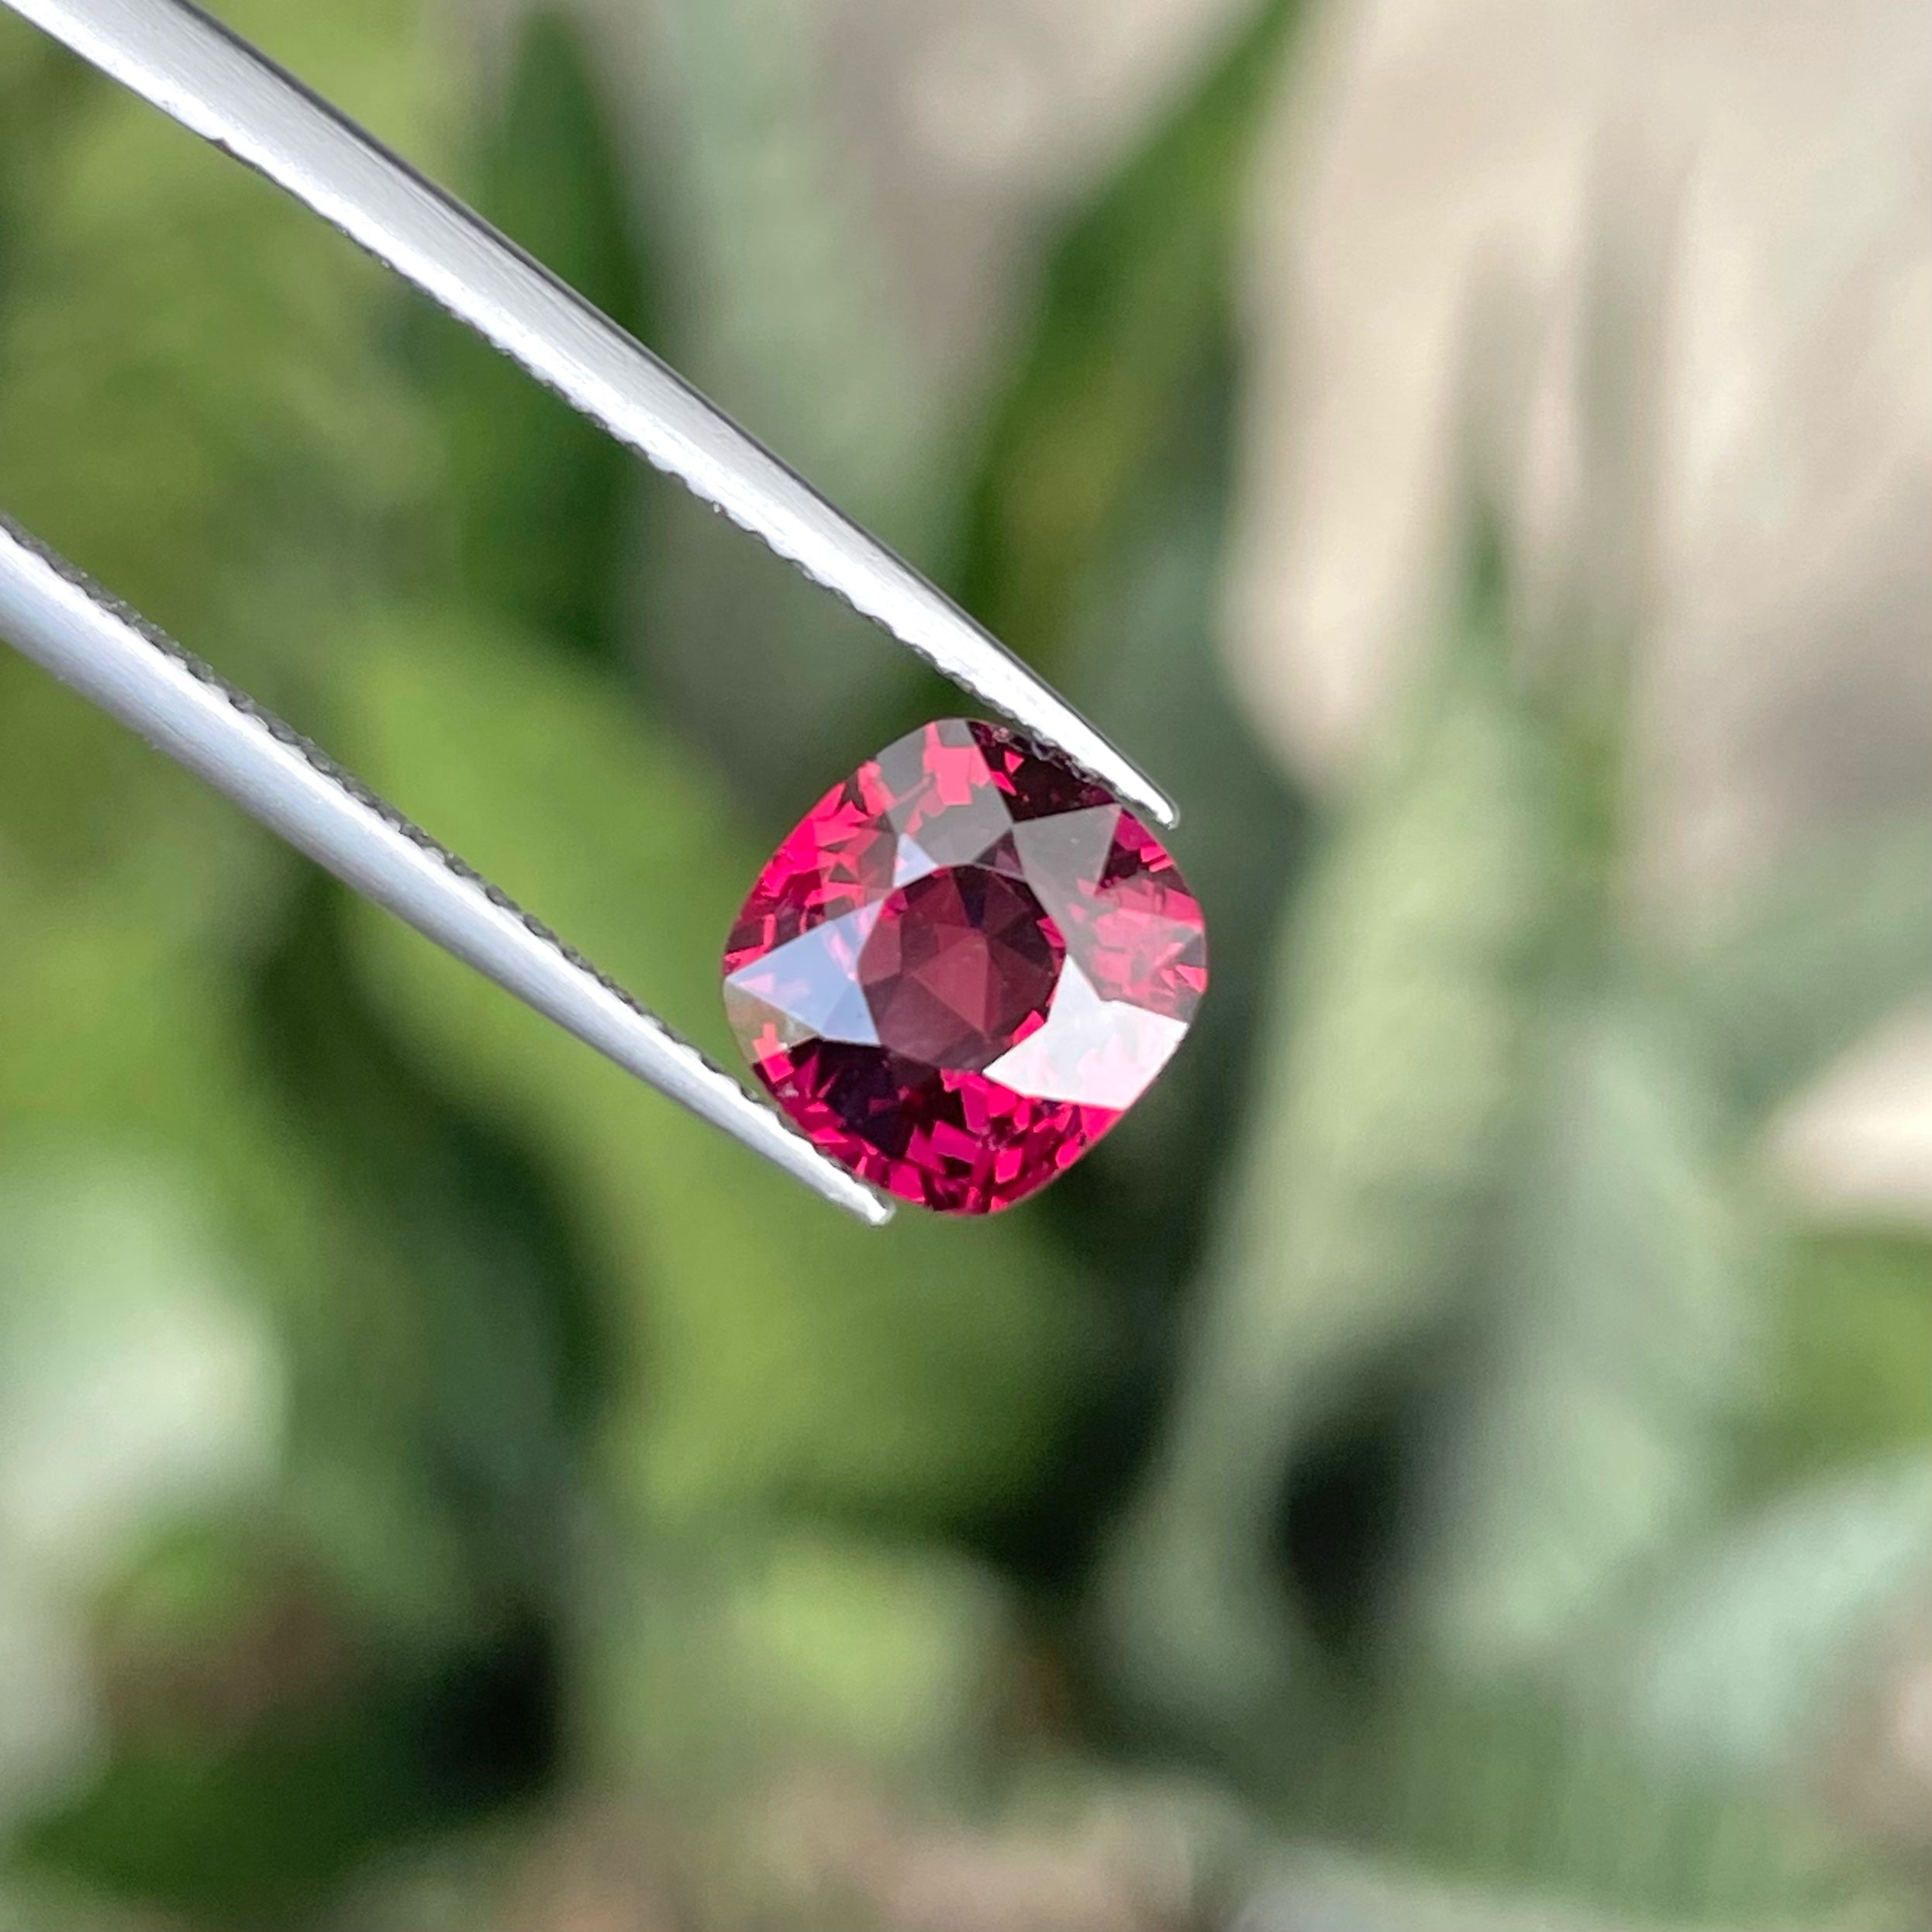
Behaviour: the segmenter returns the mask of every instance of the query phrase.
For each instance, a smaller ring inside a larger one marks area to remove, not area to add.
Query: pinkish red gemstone
[[[1098,1140],[1157,1075],[1186,1032],[1207,981],[1202,911],[1164,848],[1131,812],[1052,752],[1001,727],[950,719],[902,738],[826,795],[788,837],[759,877],[732,930],[723,960],[726,1013],[753,1068],[811,1140],[870,1182],[933,1209],[979,1213],[1008,1207],[1056,1176]]]

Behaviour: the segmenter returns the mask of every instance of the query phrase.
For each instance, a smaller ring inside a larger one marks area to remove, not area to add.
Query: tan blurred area
[[[1932,23],[1911,0],[1651,5],[1391,0],[1337,8],[1291,91],[1254,192],[1246,317],[1254,354],[1240,550],[1230,592],[1233,663],[1269,739],[1295,766],[1330,783],[1358,759],[1437,598],[1472,386],[1489,385],[1512,418],[1496,484],[1543,599],[1561,598],[1578,567],[1602,576],[1637,630],[1644,782],[1627,805],[1640,829],[1634,887],[1660,920],[1694,923],[1833,823],[1923,803],[1932,753]],[[1806,1148],[1820,1195],[1923,1214],[1932,1204],[1932,1036],[1920,1020],[1803,1108],[1783,1144]],[[1609,308],[1621,391],[1601,394],[1601,347],[1589,340]]]
[[[1520,422],[1502,485],[1540,578],[1557,579],[1578,554],[1615,572],[1643,634],[1651,786],[1640,802],[1656,890],[1680,917],[1824,819],[1919,800],[1932,746],[1932,30],[1910,3],[1620,5],[1390,0],[1339,9],[1295,86],[1255,192],[1247,317],[1257,353],[1243,550],[1233,597],[1240,677],[1284,755],[1323,775],[1347,768],[1407,658],[1441,554],[1458,429],[1472,380],[1496,381]],[[1592,305],[1617,300],[1630,368],[1620,395],[1590,395]],[[1627,449],[1609,476],[1593,405],[1627,414]],[[1621,554],[1599,555],[1606,525],[1624,536]]]

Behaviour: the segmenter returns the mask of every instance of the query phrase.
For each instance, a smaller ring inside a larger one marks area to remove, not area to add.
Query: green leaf
[[[1030,1237],[1026,1211],[972,1226],[908,1213],[883,1234],[861,1230],[371,908],[358,907],[354,952],[374,999],[448,1092],[512,1129],[554,1173],[593,1268],[612,1288],[611,1350],[619,1382],[612,1454],[620,1489],[671,1515],[721,1503],[794,1502],[940,1518],[996,1506],[1034,1467],[1087,1349],[1087,1301]],[[340,654],[336,708],[346,760],[638,995],[717,1053],[737,1057],[723,1020],[716,963],[724,933],[758,861],[720,800],[660,736],[629,716],[605,682],[521,640],[471,625],[422,622],[380,628]]]
[[[424,1075],[410,1040],[395,1037],[357,981],[347,937],[347,894],[313,875],[255,982],[259,1066],[282,1095],[335,1195],[341,1220],[395,1276],[393,1324],[405,1342],[408,1373],[392,1385],[389,1451],[408,1479],[430,1467],[454,1503],[452,1526],[494,1588],[530,1605],[551,1600],[564,1557],[573,1457],[602,1385],[599,1285],[551,1178],[502,1126],[460,1107]],[[304,1501],[340,1558],[354,1560],[357,1524],[311,1482]],[[379,1521],[386,1513],[370,1489],[381,1469],[367,1469],[358,1489],[364,1513]],[[354,1399],[337,1389],[324,1402]]]
[[[1753,1448],[1754,1472],[1761,1482],[1809,1475],[1837,1465],[1855,1464],[1932,1440],[1932,1244],[1915,1233],[1806,1233],[1795,1242],[1776,1308],[1778,1344],[1773,1403]]]
[[[1565,1922],[1723,1926],[1734,1928],[1839,1924],[1904,1928],[1909,1892],[1778,1788],[1704,1770],[1665,1769],[1627,1736],[1623,1714],[1582,1701],[1518,1692],[1478,1691],[1422,1677],[1396,1685],[1293,1793],[1288,1813],[1298,1837],[1341,1845],[1382,1864],[1451,1880],[1465,1895],[1478,1889],[1496,1903],[1495,1924],[1509,1926],[1513,1900],[1552,1915],[1523,1917],[1524,1926]],[[1393,1925],[1429,1924],[1402,1914]]]
[[[1177,398],[1227,324],[1241,195],[1261,116],[1276,81],[1301,0],[1261,0],[1225,53],[1064,233],[1047,262],[1040,307],[1014,374],[992,415],[970,505],[958,588],[968,609],[1033,662],[1052,668],[1065,645],[1078,585],[1094,564],[1107,529],[1168,430]]]
[[[1618,1649],[1617,1701],[1653,1753],[1671,1761],[1791,1777],[1813,1771],[1835,1727],[1859,1706],[1861,1680],[1896,1631],[1907,1626],[1932,1584],[1932,1444],[1872,1464],[1836,1471],[1769,1501],[1696,1554],[1660,1595],[1639,1628]]]
[[[633,457],[605,433],[466,329],[426,312],[422,359],[447,445],[447,488],[457,522],[461,591],[488,609],[593,657],[614,659],[617,561],[630,536],[627,526],[637,481]],[[487,119],[472,171],[474,202],[498,226],[631,333],[649,340],[654,319],[616,144],[582,31],[561,12],[540,7],[523,19],[505,96]]]
[[[43,930],[73,919],[146,926],[156,936],[232,960],[247,953],[278,913],[295,865],[288,851],[209,789],[22,657],[0,652],[0,908],[14,930],[0,933],[0,954],[11,938],[26,947]]]
[[[692,1537],[645,1537],[597,1578],[588,1594],[602,1635],[582,1690],[596,1771],[629,1781],[648,1774],[674,1792],[754,1790],[775,1766],[802,1757],[861,1764],[896,1781],[951,1779],[997,1749],[990,1699],[1019,1639],[1013,1607],[1002,1583],[987,1569],[944,1548],[829,1533],[823,1527],[712,1523]]]
[[[1408,1582],[1409,1606],[1396,1644],[1478,1674],[1508,1674],[1592,1635],[1606,1606],[1709,1520],[1729,1490],[1735,1427],[1763,1385],[1762,1261],[1716,1147],[1718,1111],[1696,1068],[1615,994],[1587,991],[1549,1015],[1541,1100],[1533,1106],[1450,1418],[1439,1430],[1416,1512],[1427,1536]]]
[[[1198,1293],[1195,1331],[1164,1447],[1103,1584],[1103,1620],[1124,1696],[1253,1766],[1298,1755],[1313,1660],[1270,1572],[1277,1507],[1295,1465],[1371,1382],[1468,1306],[1486,1266],[1496,1210],[1514,1154],[1521,1075],[1552,885],[1543,827],[1549,765],[1536,730],[1510,688],[1497,635],[1500,606],[1485,592],[1418,701],[1406,732],[1340,826],[1291,916],[1271,995],[1256,1111]]]
[[[312,1258],[329,1252],[325,1214],[304,1161],[254,1075],[245,1030],[246,983],[235,960],[202,942],[198,920],[157,916],[154,902],[165,898],[163,881],[147,896],[109,888],[50,908],[21,893],[8,894],[0,923],[0,1157],[53,1157],[79,1144],[102,1150],[152,1148],[188,1168],[220,1226],[232,1231],[249,1275],[269,1282],[311,1279]]]
[[[0,21],[0,299],[4,298],[21,226],[47,183],[51,157],[58,150],[60,124],[77,111],[85,69],[60,51],[57,42],[10,13]]]
[[[168,1932],[168,1929],[147,1912],[67,1882],[10,1872],[0,1880],[0,1932]]]
[[[1786,863],[1752,913],[1722,935],[1684,973],[1680,986],[1689,1037],[1699,1041],[1751,1123],[1761,1123],[1775,1107],[1932,981],[1932,823],[1910,819],[1841,839],[1834,847]]]

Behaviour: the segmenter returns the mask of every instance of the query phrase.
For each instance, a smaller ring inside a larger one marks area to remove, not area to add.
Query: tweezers
[[[619,441],[666,471],[952,680],[1165,825],[1176,816],[1166,795],[1063,700],[934,587],[861,528],[593,305],[264,55],[185,0],[3,0],[83,59],[281,187],[508,355]],[[0,516],[0,635],[347,883],[609,1058],[864,1221],[883,1223],[892,1208],[500,892],[300,737],[12,523]]]

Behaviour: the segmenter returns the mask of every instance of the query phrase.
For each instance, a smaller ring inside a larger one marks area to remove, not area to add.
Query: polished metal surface
[[[588,416],[884,628],[949,678],[1035,736],[1054,744],[1126,800],[1166,825],[1176,816],[1168,797],[1064,701],[921,576],[857,526],[600,312],[260,53],[182,0],[5,0],[5,3],[192,130],[267,176],[488,339]]]
[[[612,1060],[805,1182],[824,1198],[874,1225],[890,1219],[891,1206],[792,1130],[782,1120],[430,839],[334,767],[323,755],[0,516],[0,637],[225,795],[340,878]]]

